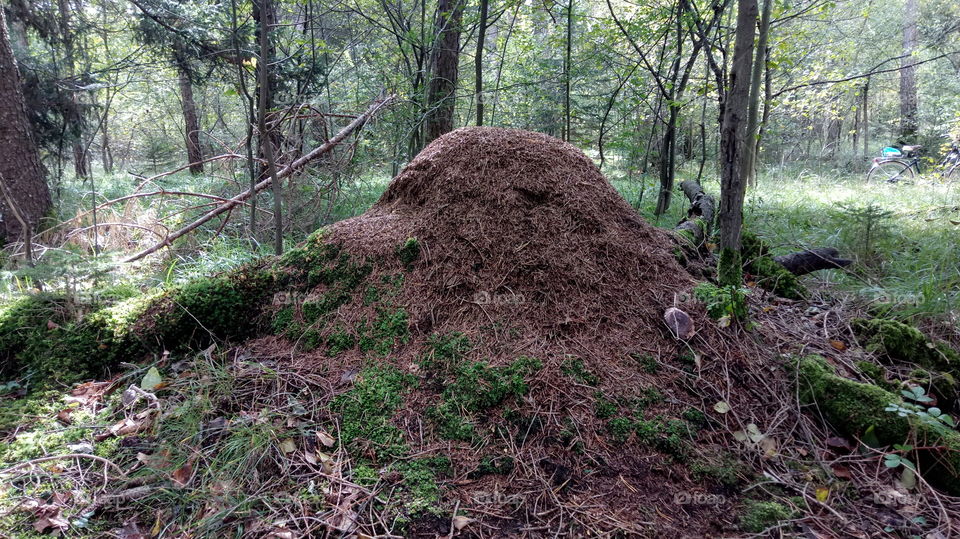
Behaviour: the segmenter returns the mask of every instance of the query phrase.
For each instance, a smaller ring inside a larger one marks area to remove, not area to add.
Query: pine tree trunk
[[[3,157],[0,161],[0,175],[9,192],[13,208],[8,205],[5,197],[0,197],[0,239],[5,243],[21,239],[25,231],[17,218],[13,218],[15,209],[30,228],[35,230],[39,222],[49,211],[52,205],[48,187],[45,180],[45,173],[27,116],[22,91],[20,76],[8,37],[4,11],[0,8],[0,95],[4,96],[0,101],[0,146],[3,150]]]
[[[455,106],[455,93],[457,85],[461,26],[464,4],[464,0],[439,0],[437,8],[436,33],[437,39],[433,55],[433,68],[428,93],[428,104],[425,122],[425,145],[446,133],[453,130]]]

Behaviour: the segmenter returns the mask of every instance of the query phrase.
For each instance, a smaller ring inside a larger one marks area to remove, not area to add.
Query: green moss
[[[741,258],[741,253],[737,250],[729,248],[723,248],[720,252],[718,263],[718,283],[725,288],[727,286],[739,288],[743,283],[743,278]]]
[[[338,327],[335,331],[328,335],[326,339],[326,343],[328,347],[328,355],[332,357],[351,349],[356,346],[356,337],[351,333],[342,327]]]
[[[408,514],[415,515],[425,512],[439,513],[440,509],[439,505],[440,501],[441,488],[438,482],[438,477],[450,474],[450,460],[445,457],[431,457],[395,462],[388,470],[398,472],[402,477],[402,490],[400,502],[403,508]]]
[[[630,418],[622,417],[618,417],[607,421],[607,429],[615,442],[620,443],[626,442],[634,428],[634,423]]]
[[[688,408],[682,413],[682,417],[687,421],[699,428],[705,427],[709,421],[708,416],[700,410],[695,408]]]
[[[860,371],[862,373],[866,376],[876,385],[885,389],[890,390],[896,389],[897,384],[892,382],[887,379],[887,371],[882,367],[874,363],[867,361],[858,361],[854,363]]]
[[[788,507],[776,502],[752,500],[747,499],[744,503],[743,512],[741,516],[741,528],[748,533],[759,533],[770,527],[777,525],[779,522],[789,520],[795,517],[794,511]]]
[[[483,457],[476,470],[467,476],[471,478],[478,478],[487,475],[507,475],[511,473],[515,467],[515,463],[513,458],[509,456],[492,456],[488,455]]]
[[[470,340],[461,333],[456,332],[445,335],[431,335],[428,339],[426,344],[427,352],[421,360],[421,366],[428,371],[437,370],[448,370],[456,366],[461,361],[472,346]]]
[[[640,417],[642,417],[645,410],[654,405],[663,401],[663,395],[657,388],[651,387],[643,389],[640,396],[634,400],[634,405],[635,413]]]
[[[381,356],[385,356],[399,343],[407,343],[410,335],[406,310],[399,308],[391,310],[379,307],[376,319],[372,323],[362,322],[358,331],[359,335],[358,345],[362,352],[374,352]]]
[[[903,404],[901,397],[874,385],[856,382],[836,375],[832,367],[823,359],[817,356],[809,356],[799,360],[797,367],[798,391],[801,402],[816,405],[820,414],[845,436],[860,437],[869,430],[881,445],[905,444],[939,448],[919,451],[915,456],[921,468],[927,470],[925,477],[933,483],[955,494],[960,492],[960,433],[942,425],[935,426],[885,410],[889,404]]]
[[[406,240],[403,244],[397,247],[396,254],[406,269],[411,269],[420,255],[420,245],[418,239],[411,237]]]
[[[581,383],[592,386],[597,386],[600,382],[600,378],[586,368],[582,359],[580,358],[571,357],[563,361],[561,365],[561,371],[567,375]]]
[[[718,483],[729,488],[735,488],[740,482],[740,476],[747,470],[743,463],[730,454],[724,453],[720,455],[710,455],[702,457],[702,459],[692,462],[689,466],[692,475],[695,480],[702,481],[710,481]]]
[[[510,400],[515,400],[528,392],[527,378],[542,368],[542,364],[534,358],[520,357],[509,365],[501,367],[491,367],[484,362],[468,362],[457,365],[449,375],[453,378],[446,385],[442,395],[442,402],[434,408],[430,414],[437,426],[439,434],[447,438],[462,440],[471,440],[474,435],[474,429],[471,419],[473,415],[500,405]]]
[[[742,252],[745,263],[744,269],[754,276],[758,286],[779,296],[791,299],[801,299],[806,296],[807,290],[800,281],[798,277],[788,271],[771,257],[769,248],[761,238],[747,231],[743,231],[741,235]]]
[[[382,365],[364,369],[358,376],[356,383],[350,390],[336,397],[331,405],[332,409],[338,411],[341,417],[341,441],[352,451],[360,452],[361,447],[366,454],[373,453],[379,459],[398,458],[407,452],[403,433],[391,421],[396,411],[402,404],[406,393],[416,385],[416,378],[389,365]]]
[[[726,317],[742,321],[747,319],[746,290],[741,286],[718,286],[705,282],[697,284],[693,291],[696,298],[705,303],[708,315],[716,320]]]
[[[868,351],[879,354],[883,359],[916,363],[925,368],[948,372],[955,376],[960,376],[960,354],[943,344],[934,342],[928,339],[916,328],[893,320],[877,318],[873,319],[854,319],[851,324],[855,332],[863,339],[862,343]]]
[[[650,374],[654,374],[658,372],[660,367],[656,358],[648,354],[642,354],[634,353],[630,356],[636,360],[644,371]]]

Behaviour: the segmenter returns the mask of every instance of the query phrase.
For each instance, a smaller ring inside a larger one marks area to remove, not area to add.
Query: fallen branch
[[[109,460],[95,455],[84,453],[71,453],[69,454],[41,457],[22,462],[0,471],[0,476],[5,475],[21,468],[38,464],[44,462],[58,460],[77,458],[85,458],[97,461],[102,463],[106,466],[112,467],[120,473],[121,477],[126,477],[126,473],[118,466]]]
[[[685,232],[689,233],[688,239],[692,241],[694,247],[699,248],[703,245],[711,230],[714,218],[716,205],[712,196],[706,194],[701,185],[693,180],[686,180],[681,183],[681,188],[691,204],[686,217],[675,227],[676,231],[681,233]]]
[[[776,262],[795,275],[804,275],[818,270],[843,268],[851,264],[852,260],[839,258],[839,251],[834,248],[816,248],[785,255],[772,257]]]
[[[299,158],[277,172],[276,177],[278,181],[287,177],[335,147],[354,131],[360,128],[375,114],[396,100],[395,94],[383,98],[379,98],[371,104],[369,108],[325,143]],[[133,262],[153,253],[170,244],[177,239],[191,232],[216,217],[231,210],[258,192],[272,185],[272,179],[268,177],[247,190],[227,200],[221,205],[205,214],[195,221],[170,234],[162,241],[125,259],[124,262]]]

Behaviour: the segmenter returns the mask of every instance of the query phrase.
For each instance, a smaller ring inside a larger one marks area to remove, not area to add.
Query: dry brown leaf
[[[847,345],[841,341],[837,340],[830,340],[830,345],[835,349],[839,351],[843,351],[847,349]]]
[[[836,477],[846,479],[852,478],[852,473],[848,467],[840,465],[832,465],[831,469]]]
[[[193,472],[192,465],[189,461],[173,472],[172,477],[173,482],[181,487],[185,486],[190,481]]]
[[[453,526],[457,531],[461,530],[475,520],[458,514],[457,516],[454,516],[452,520]]]
[[[327,433],[323,431],[317,431],[316,435],[321,444],[327,447],[331,447],[335,444],[335,439]]]

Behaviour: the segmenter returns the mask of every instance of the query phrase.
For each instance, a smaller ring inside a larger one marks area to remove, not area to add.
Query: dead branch
[[[681,188],[686,196],[690,201],[690,206],[686,218],[679,223],[675,228],[676,232],[688,231],[692,236],[694,247],[700,248],[710,233],[713,223],[716,205],[712,196],[708,195],[700,184],[693,180],[686,180],[681,183]]]
[[[374,101],[367,110],[326,142],[278,171],[276,175],[278,181],[291,175],[312,161],[331,150],[353,132],[361,127],[373,116],[379,111],[393,103],[396,99],[396,95],[390,95]],[[273,179],[269,177],[257,183],[254,187],[243,192],[226,201],[215,209],[211,210],[192,223],[172,233],[162,241],[125,259],[124,262],[133,262],[157,251],[216,217],[231,210],[255,194],[271,185]]]

